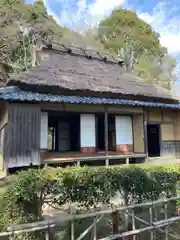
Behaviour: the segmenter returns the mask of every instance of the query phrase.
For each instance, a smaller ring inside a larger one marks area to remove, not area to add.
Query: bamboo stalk
[[[152,207],[149,208],[149,213],[150,225],[152,225],[153,219],[153,214]],[[154,238],[154,233],[152,230],[150,233],[150,239],[153,240]]]
[[[124,237],[135,235],[139,234],[143,232],[150,231],[157,228],[158,227],[164,227],[170,224],[171,223],[173,222],[168,223],[170,222],[165,222],[167,223],[161,223],[160,225],[154,226],[145,227],[143,228],[130,231],[119,234],[113,235],[103,238],[99,239],[100,240],[114,240],[121,237],[121,238]]]
[[[151,224],[148,222],[136,216],[135,217],[134,215],[135,219],[144,224],[149,226],[153,225],[151,226],[155,226],[153,222]],[[168,236],[172,237],[171,238],[179,240],[179,238],[173,235],[168,233]],[[158,226],[157,230],[162,233],[166,232],[165,231],[159,227]],[[128,212],[126,211],[125,213],[131,216],[133,216]],[[153,235],[151,240],[154,240]],[[151,210],[152,212],[152,209]]]
[[[151,224],[148,222],[136,216],[134,216],[135,219],[144,224],[149,226],[153,225],[151,226],[155,226],[153,222]],[[176,236],[169,233],[168,232],[168,236],[172,237],[171,238],[179,240],[180,239]],[[162,228],[158,227],[156,228],[159,232],[164,233],[165,232]],[[129,214],[127,215],[132,216],[132,214],[130,214],[130,213],[126,211],[125,214]],[[154,239],[153,235],[151,240],[155,240]],[[151,210],[152,212],[152,209]]]
[[[75,240],[74,231],[74,220],[72,218],[71,223],[71,240]]]
[[[95,229],[94,230],[95,236],[97,232],[95,232],[96,230],[96,224],[105,216],[103,216],[98,217],[100,218],[96,217],[91,225],[75,240],[81,240],[86,236],[89,231],[90,233],[90,231],[94,226]]]
[[[168,213],[167,202],[165,202],[165,219],[168,219]],[[168,229],[166,226],[165,231],[165,240],[168,240]]]
[[[49,235],[49,231],[46,231],[45,234],[45,240],[50,240]]]
[[[152,219],[152,223],[153,221],[156,222],[157,220],[157,213],[155,205],[153,205],[152,210],[155,210],[153,211],[154,215],[154,219]],[[157,236],[156,231],[154,231],[154,236],[152,236],[156,239],[157,238],[156,234]]]
[[[154,222],[154,225],[158,225],[157,226],[162,224],[165,223],[172,223],[180,220],[180,216],[175,216],[177,217],[173,217],[163,220],[159,220],[161,221]]]
[[[94,225],[93,230],[93,240],[97,240],[97,219],[94,219],[93,221]]]
[[[135,230],[136,229],[135,224],[135,213],[133,208],[132,213],[132,230]],[[133,240],[136,240],[136,235],[133,235]]]

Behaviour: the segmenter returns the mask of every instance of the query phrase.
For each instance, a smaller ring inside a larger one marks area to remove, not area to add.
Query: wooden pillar
[[[52,132],[52,151],[55,151],[55,127],[53,125]]]
[[[46,112],[41,112],[41,116],[40,125],[41,123],[40,130],[40,149],[45,150],[49,149],[48,148],[48,113]]]
[[[148,162],[148,144],[147,129],[147,122],[148,120],[147,111],[148,110],[144,109],[144,145],[145,149],[146,159]]]
[[[105,128],[104,126],[105,132],[104,136],[105,138],[105,154],[107,158],[106,159],[106,165],[109,165],[109,160],[107,156],[108,156],[108,111],[106,107],[105,109],[105,114],[104,112],[105,116],[104,124]]]

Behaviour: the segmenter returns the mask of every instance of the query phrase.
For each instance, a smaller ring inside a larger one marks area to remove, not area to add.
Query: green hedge
[[[180,179],[180,165],[164,166],[146,165],[142,165],[132,165],[105,167],[81,167],[55,168],[31,169],[20,173],[13,177],[13,181],[2,197],[0,209],[1,210],[0,225],[1,229],[11,223],[27,222],[42,219],[42,206],[47,199],[51,199],[51,204],[55,204],[59,206],[66,203],[78,202],[79,205],[87,208],[91,206],[96,206],[99,202],[104,203],[109,203],[111,198],[116,195],[117,191],[121,192],[124,199],[124,203],[128,204],[140,202],[147,200],[154,200],[159,198],[161,194],[168,196],[168,197],[176,194],[176,187]]]

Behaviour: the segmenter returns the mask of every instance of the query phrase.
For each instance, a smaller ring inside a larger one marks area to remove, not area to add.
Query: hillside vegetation
[[[48,15],[42,1],[38,1],[33,4],[25,4],[23,0],[1,0],[0,3],[0,64],[0,77],[4,82],[4,78],[8,77],[7,73],[12,72],[21,71],[25,70],[31,66],[30,48],[33,43],[40,39],[46,40],[50,37],[54,37],[58,40],[60,39],[64,31],[68,30],[60,26],[56,23],[52,17]]]

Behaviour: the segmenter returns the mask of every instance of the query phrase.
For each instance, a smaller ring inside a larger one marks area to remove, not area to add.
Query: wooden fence
[[[176,212],[173,217],[168,217],[168,213],[167,206],[170,201],[176,202],[180,200],[180,196],[177,197],[169,198],[164,198],[157,201],[152,202],[148,202],[126,206],[118,208],[112,209],[108,209],[94,212],[90,212],[82,214],[67,214],[67,216],[62,218],[54,218],[47,220],[37,222],[11,226],[7,227],[7,232],[0,232],[0,239],[4,239],[4,237],[9,237],[9,239],[13,239],[13,236],[24,233],[30,233],[43,231],[45,234],[44,240],[50,240],[50,230],[56,228],[64,222],[70,222],[71,227],[70,240],[79,240],[86,239],[87,234],[91,231],[93,234],[92,240],[104,240],[127,239],[131,239],[136,240],[139,234],[146,232],[150,232],[150,240],[157,239],[154,233],[154,229],[164,235],[164,240],[176,239],[180,239],[180,235],[173,234],[168,232],[168,228],[171,224],[176,223],[180,221],[180,217]],[[104,217],[113,213],[114,212],[123,213],[128,216],[131,220],[132,225],[132,229],[118,234],[114,234],[101,238],[97,238],[97,225]],[[77,237],[75,237],[75,220],[83,220],[88,218],[92,218],[92,223]],[[160,204],[164,207],[164,219],[157,221],[153,221],[153,216],[152,212],[154,207]],[[149,222],[136,215],[136,208],[144,208],[148,209],[149,215]],[[145,225],[143,227],[137,228],[136,225],[137,221]]]

